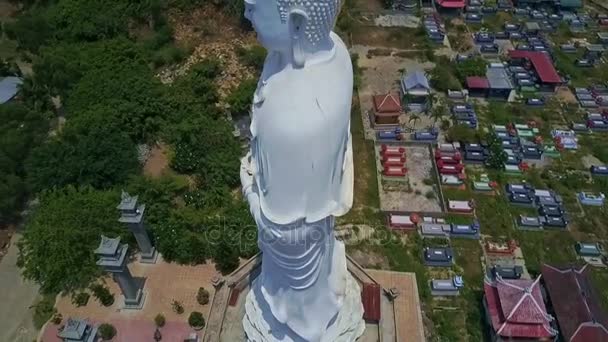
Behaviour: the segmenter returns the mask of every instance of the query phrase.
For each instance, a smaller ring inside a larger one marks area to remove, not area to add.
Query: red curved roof
[[[540,289],[538,281],[524,280],[501,280],[493,282],[485,282],[484,289],[487,306],[493,328],[497,335],[512,338],[551,338],[557,333],[552,330],[550,325],[551,319],[547,313]]]
[[[400,98],[399,96],[394,94],[389,93],[384,95],[377,95],[373,96],[373,102],[376,113],[399,113],[402,108]]]
[[[591,284],[586,265],[579,269],[568,267],[561,268],[543,264],[541,271],[562,333],[566,341],[575,342],[584,342],[588,341],[601,342],[608,342],[608,317],[599,304],[597,293]]]

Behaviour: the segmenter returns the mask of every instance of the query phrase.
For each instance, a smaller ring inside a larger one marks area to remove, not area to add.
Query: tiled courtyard
[[[182,334],[184,339],[192,331],[187,322],[189,314],[193,311],[200,311],[207,319],[210,308],[210,304],[202,306],[197,302],[196,297],[199,287],[205,287],[210,293],[210,303],[213,299],[214,289],[211,283],[213,277],[218,274],[213,263],[194,266],[181,265],[164,262],[160,256],[158,262],[153,265],[134,262],[129,263],[129,268],[134,277],[146,277],[145,290],[146,298],[142,310],[125,310],[121,309],[123,299],[117,284],[109,277],[105,278],[106,285],[115,296],[115,303],[109,307],[103,307],[92,295],[85,307],[75,307],[71,301],[71,297],[58,297],[56,305],[57,310],[65,320],[69,317],[82,318],[97,322],[122,322],[132,330],[141,329],[141,334],[154,333],[154,317],[161,312],[166,317],[168,331],[173,331],[177,338],[168,340],[176,341],[183,337],[177,335]],[[174,312],[171,305],[174,300],[181,302],[184,308],[184,313],[179,315]],[[116,342],[132,342],[137,340],[120,337],[129,335],[121,335],[119,325],[114,324],[119,332]],[[54,336],[57,328],[49,323],[45,336]],[[50,341],[44,338],[45,342]]]

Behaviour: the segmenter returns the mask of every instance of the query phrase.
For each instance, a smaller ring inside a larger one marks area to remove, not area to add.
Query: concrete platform
[[[424,335],[416,279],[414,273],[404,273],[363,269],[353,260],[347,257],[349,271],[360,284],[367,283],[377,283],[384,289],[381,298],[381,318],[379,322],[367,322],[364,335],[356,341],[363,342],[396,342],[405,341],[420,342],[424,341]],[[242,320],[245,314],[245,302],[252,282],[258,276],[261,269],[261,255],[257,255],[246,263],[225,279],[225,283],[216,290],[209,316],[208,322],[203,341],[224,342],[245,341],[246,337],[242,324]],[[392,287],[398,294],[394,301],[387,295]],[[376,275],[381,281],[375,280]]]

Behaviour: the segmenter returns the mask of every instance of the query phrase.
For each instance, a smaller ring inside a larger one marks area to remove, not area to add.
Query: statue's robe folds
[[[350,129],[350,113],[352,97],[353,75],[349,53],[342,41],[333,33],[334,48],[330,59],[306,65],[301,69],[285,68],[261,82],[254,101],[251,129],[253,138],[251,164],[256,205],[260,209],[256,219],[259,230],[259,245],[263,253],[262,272],[256,282],[257,300],[270,309],[274,319],[289,327],[288,335],[294,332],[306,341],[320,341],[328,329],[337,319],[344,302],[349,275],[346,269],[344,245],[334,239],[334,217],[345,214],[352,205],[353,175]],[[268,56],[265,69],[272,68],[272,56]],[[296,340],[289,336],[279,340]]]

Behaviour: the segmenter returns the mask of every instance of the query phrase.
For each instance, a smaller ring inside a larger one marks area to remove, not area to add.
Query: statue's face
[[[289,31],[288,24],[281,19],[276,0],[245,0],[245,16],[252,24],[257,34],[259,42],[269,51],[284,51],[289,49]]]

